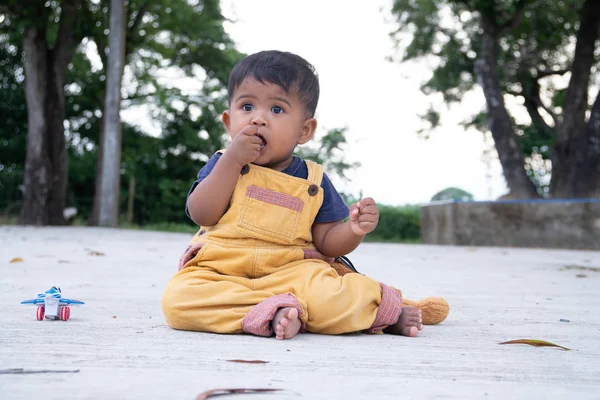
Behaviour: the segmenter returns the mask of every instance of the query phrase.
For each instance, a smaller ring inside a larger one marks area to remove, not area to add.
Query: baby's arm
[[[195,223],[201,226],[211,226],[216,224],[226,211],[230,201],[238,179],[243,166],[257,159],[260,154],[261,139],[256,135],[257,127],[249,125],[234,137],[226,152],[220,158],[209,175],[197,185],[189,197],[187,204],[190,216]]]
[[[328,223],[315,223],[312,228],[313,241],[317,249],[324,255],[330,257],[336,257],[348,254],[355,249],[359,245],[366,234],[373,231],[377,225],[379,215],[379,211],[377,206],[372,198],[365,198],[350,206],[350,219],[346,222],[339,221]]]

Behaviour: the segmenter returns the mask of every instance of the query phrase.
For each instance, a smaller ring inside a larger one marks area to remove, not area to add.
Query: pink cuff
[[[280,308],[292,307],[297,309],[299,316],[303,313],[302,307],[296,297],[288,293],[273,296],[263,301],[251,309],[244,317],[242,321],[242,328],[244,332],[260,336],[270,337],[274,334],[271,324],[275,314]],[[306,324],[302,323],[300,332],[306,332]]]
[[[193,243],[188,246],[180,258],[178,266],[178,271],[184,268],[185,264],[194,258],[203,245],[203,243]]]
[[[374,321],[371,327],[366,331],[369,333],[378,333],[388,326],[397,322],[399,318],[401,310],[402,299],[399,293],[395,290],[381,283],[380,284],[382,291],[382,298]]]
[[[304,255],[304,259],[318,259],[326,262],[330,264],[332,264],[335,260],[334,258],[325,256],[317,250],[316,249],[304,248],[303,251]]]

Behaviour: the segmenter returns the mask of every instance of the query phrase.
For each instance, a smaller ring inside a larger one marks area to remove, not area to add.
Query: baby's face
[[[264,83],[247,77],[238,87],[230,100],[230,110],[226,111],[223,118],[228,132],[233,139],[245,126],[254,125],[259,129],[257,134],[262,140],[262,148],[260,157],[253,163],[281,171],[289,166],[292,160],[292,154],[297,144],[307,142],[311,138],[316,126],[316,120],[307,117],[305,106],[294,91],[287,92],[279,86],[271,83]],[[313,126],[309,138],[305,135]]]

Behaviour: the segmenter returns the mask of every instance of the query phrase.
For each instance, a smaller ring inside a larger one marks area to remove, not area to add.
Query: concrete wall
[[[434,244],[477,246],[541,247],[548,248],[587,249],[600,249],[600,199],[576,199],[574,200],[524,200],[489,202],[446,202],[429,204],[421,207],[421,243]]]

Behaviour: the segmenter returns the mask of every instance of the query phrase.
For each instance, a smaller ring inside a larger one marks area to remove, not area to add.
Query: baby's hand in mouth
[[[257,136],[261,139],[261,143],[260,148],[262,150],[266,147],[267,143],[267,142],[261,134],[257,133],[256,136]]]

